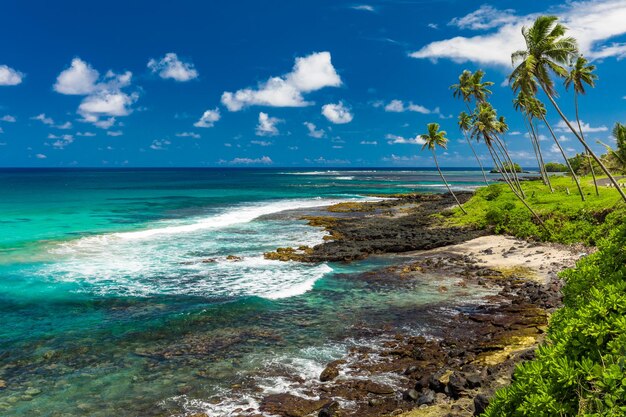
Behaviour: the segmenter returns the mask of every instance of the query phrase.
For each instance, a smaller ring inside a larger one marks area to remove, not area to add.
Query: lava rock
[[[407,401],[416,401],[420,398],[420,394],[414,389],[409,389],[403,393],[403,399]]]
[[[489,398],[482,394],[478,394],[474,399],[474,416],[478,416],[482,414],[485,411],[489,404]]]
[[[435,392],[429,389],[425,389],[422,393],[417,400],[417,404],[420,405],[429,405],[434,403],[435,401]]]
[[[318,416],[319,417],[338,417],[340,416],[339,409],[339,403],[336,401],[332,401],[332,402],[326,405],[319,411]]]

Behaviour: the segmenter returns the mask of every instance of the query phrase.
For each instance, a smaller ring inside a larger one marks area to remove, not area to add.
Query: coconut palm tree
[[[475,157],[480,167],[484,180],[485,184],[488,184],[488,180],[483,166],[468,135],[468,131],[470,130],[471,126],[471,116],[464,111],[459,114],[458,120],[458,124],[460,129],[463,133],[465,138]]]
[[[580,94],[585,94],[585,84],[586,84],[593,88],[598,77],[597,75],[592,72],[597,68],[593,65],[588,65],[588,61],[581,54],[577,59],[574,65],[571,69],[569,73],[565,78],[564,83],[567,90],[572,85],[574,90],[575,114],[580,136],[585,140],[579,115],[578,96]],[[599,191],[591,157],[586,151],[585,153],[588,161],[594,184],[596,193],[599,197]]]
[[[520,91],[513,101],[514,110],[519,111],[523,114],[524,122],[528,131],[529,138],[531,142],[539,168],[540,173],[543,183],[549,187],[551,193],[555,192],[554,191],[547,173],[544,162],[539,140],[535,132],[534,124],[529,109],[529,96],[522,91]]]
[[[513,65],[518,64],[510,75],[510,80],[521,79],[520,74],[534,79],[537,83],[524,82],[525,92],[531,91],[536,94],[537,85],[542,89],[561,118],[587,151],[601,167],[626,202],[626,194],[619,188],[619,184],[599,158],[590,148],[584,139],[576,130],[555,101],[556,93],[551,74],[563,78],[567,76],[567,70],[562,66],[570,63],[578,54],[577,42],[574,38],[565,36],[567,29],[556,21],[559,19],[555,16],[539,16],[531,27],[522,27],[522,32],[526,45],[526,49],[517,51],[512,54]]]
[[[446,187],[453,197],[461,210],[465,215],[467,213],[451,189],[440,168],[438,162],[436,155],[436,148],[439,147],[446,149],[448,140],[446,136],[447,132],[445,131],[439,131],[439,124],[435,123],[431,123],[427,125],[428,132],[419,136],[424,142],[422,150],[427,148],[432,151],[433,157],[438,171]]]
[[[548,129],[564,160],[568,168],[577,187],[582,200],[585,201],[585,197],[581,187],[580,182],[574,170],[571,165],[567,156],[555,134],[551,126],[546,118],[547,111],[544,104],[536,98],[532,98],[530,101],[530,110],[534,117],[541,119]]]
[[[502,129],[495,110],[489,103],[482,103],[478,105],[474,114],[474,122],[472,125],[471,136],[477,139],[483,139],[492,157],[494,164],[502,174],[503,178],[513,193],[518,198],[537,220],[542,227],[550,234],[549,230],[536,212],[530,207],[514,184],[512,179],[504,168],[502,160],[498,153],[498,149],[494,146],[497,133]]]

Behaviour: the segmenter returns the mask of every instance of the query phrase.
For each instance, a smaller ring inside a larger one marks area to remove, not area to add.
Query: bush
[[[564,290],[564,307],[554,314],[551,320],[546,341],[537,351],[537,359],[518,365],[511,385],[498,391],[484,415],[488,417],[557,416],[626,416],[626,224],[616,228],[608,239],[601,241],[598,252],[580,260],[575,268],[561,273],[566,282]]]
[[[566,172],[568,171],[568,167],[564,164],[562,164],[554,162],[549,162],[544,165],[546,172]]]

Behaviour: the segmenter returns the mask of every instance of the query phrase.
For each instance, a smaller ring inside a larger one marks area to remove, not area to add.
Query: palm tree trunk
[[[578,126],[581,137],[585,140],[583,133],[579,116],[578,97],[578,93],[579,92],[575,91],[575,113]],[[599,191],[592,161],[588,152],[584,152],[586,153],[589,164],[590,172],[591,172],[594,184],[596,195],[599,196]]]
[[[584,203],[585,199],[584,194],[581,187],[579,180],[574,171],[570,163],[568,158],[553,131],[545,116],[541,116],[543,121],[548,128],[556,144],[559,149],[572,176],[576,184],[582,200]]]
[[[515,169],[513,161],[509,154],[505,144],[496,134],[495,137],[496,144],[498,144],[504,157],[506,160],[510,169],[511,175],[515,181],[516,184],[523,198],[526,198],[525,194],[521,185],[519,178]]]
[[[505,181],[511,190],[514,194],[524,205],[531,213],[535,217],[542,227],[548,234],[548,236],[552,236],[550,231],[542,220],[538,215],[528,204],[521,196],[517,191],[515,186],[511,182],[505,178]],[[498,167],[498,163],[499,157],[497,158],[497,154],[495,150],[489,145],[490,141],[485,140],[495,165]]]
[[[433,148],[432,151],[435,163],[438,171],[446,187],[453,197],[461,210],[464,214],[468,214],[467,213],[456,196],[451,189],[442,172],[440,168],[439,167],[437,159],[435,150]]]
[[[484,180],[485,184],[488,185],[488,182],[484,168],[467,134],[464,130],[463,132],[467,142],[471,149],[480,167]]]
[[[604,172],[608,177],[617,190],[624,201],[626,202],[626,195],[621,189],[619,184],[606,167],[594,152],[590,148],[586,142],[576,131],[573,127],[570,122],[565,116],[556,102],[552,96],[546,89],[542,82],[540,84],[543,90],[560,116],[572,132],[583,145],[587,151],[594,159],[600,166]]]
[[[525,126],[528,132],[529,138],[530,141],[533,148],[538,165],[538,170],[539,168],[541,178],[545,186],[546,184],[547,187],[548,183],[546,179],[544,171],[539,156],[536,145],[529,126],[528,127],[528,122],[526,116],[523,117],[525,125]]]
[[[542,166],[543,166],[544,172],[545,173],[547,182],[551,193],[554,193],[554,189],[551,184],[548,173],[545,169],[545,163],[543,157],[543,156],[540,145],[540,140],[536,132],[536,130],[533,123],[531,118],[530,122],[533,133],[538,150]]]

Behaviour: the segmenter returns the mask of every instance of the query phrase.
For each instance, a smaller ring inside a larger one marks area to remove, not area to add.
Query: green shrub
[[[551,318],[546,342],[537,350],[537,359],[518,365],[511,385],[498,391],[484,415],[488,417],[559,416],[626,416],[626,225],[622,224],[613,230],[609,238],[601,241],[598,252],[580,260],[575,268],[563,272],[561,276],[567,281],[564,290],[564,306]]]
[[[566,172],[568,171],[568,167],[564,164],[553,162],[549,162],[544,165],[546,171],[549,172]]]

